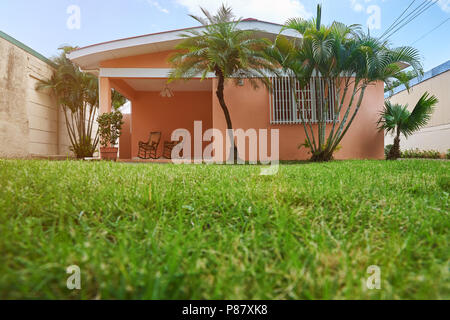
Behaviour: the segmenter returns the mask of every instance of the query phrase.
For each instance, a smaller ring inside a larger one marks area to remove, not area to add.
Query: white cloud
[[[147,1],[150,5],[150,6],[154,7],[161,12],[168,14],[169,12],[170,11],[163,7],[162,7],[158,1],[154,0],[147,0]]]
[[[365,11],[364,2],[369,2],[372,0],[350,0],[351,4],[351,8],[356,12],[361,12]]]
[[[357,12],[364,12],[366,11],[365,7],[366,3],[367,5],[372,2],[377,2],[376,0],[350,0],[352,9]],[[378,0],[378,2],[385,2],[387,0]],[[444,0],[446,1],[448,0]]]
[[[365,9],[364,8],[361,4],[357,3],[353,6],[353,9],[357,12],[361,12]]]
[[[444,12],[450,13],[450,0],[439,0],[438,3],[438,4]]]
[[[300,0],[225,0],[226,5],[231,6],[235,15],[238,17],[247,18],[253,18],[270,22],[283,23],[288,19],[294,17],[310,18],[312,15],[305,7]],[[187,8],[191,14],[201,14],[200,6],[207,9],[214,14],[224,1],[224,0],[176,0],[177,3]]]

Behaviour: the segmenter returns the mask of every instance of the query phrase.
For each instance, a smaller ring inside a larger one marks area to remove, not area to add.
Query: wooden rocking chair
[[[139,148],[138,157],[142,159],[157,159],[157,151],[160,143],[161,137],[161,132],[151,132],[149,138],[150,139],[146,142],[140,141],[139,144]]]
[[[172,152],[173,148],[180,142],[173,142],[165,141],[164,144],[163,157],[165,157],[167,159],[172,159]]]

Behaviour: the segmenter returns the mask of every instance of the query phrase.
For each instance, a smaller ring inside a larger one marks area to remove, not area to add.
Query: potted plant
[[[101,144],[100,151],[101,159],[106,160],[111,160],[116,161],[117,159],[118,148],[116,147],[118,139],[121,135],[122,125],[124,124],[123,119],[123,114],[119,111],[115,111],[108,113],[104,113],[98,117],[97,121],[99,126],[98,131],[99,129],[100,143]]]

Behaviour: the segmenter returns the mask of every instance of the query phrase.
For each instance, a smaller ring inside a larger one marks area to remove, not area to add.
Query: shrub
[[[110,143],[112,147],[117,144],[117,141],[121,135],[121,131],[123,123],[123,114],[119,111],[115,111],[108,113],[104,113],[99,116],[97,120],[99,127],[100,141],[101,147],[107,147]]]
[[[446,154],[446,158],[449,159],[450,159],[450,149],[448,149]]]
[[[439,151],[435,150],[419,150],[417,147],[416,149],[406,150],[401,152],[401,157],[404,158],[415,158],[434,159],[439,159],[441,158],[441,154]]]
[[[317,161],[315,160],[314,160],[314,156],[319,154],[321,152],[314,152],[313,149],[314,149],[312,145],[309,142],[307,138],[305,141],[305,143],[299,145],[298,148],[298,149],[305,148],[308,150],[308,154],[312,154],[313,156],[311,160],[314,161]],[[341,145],[338,145],[334,150],[330,160],[334,160],[334,154],[339,151],[342,147]],[[323,146],[323,150],[324,150],[328,147],[328,143],[327,143]]]
[[[448,193],[449,191],[450,193],[450,176],[441,176],[437,181],[438,184],[442,189],[443,190]]]

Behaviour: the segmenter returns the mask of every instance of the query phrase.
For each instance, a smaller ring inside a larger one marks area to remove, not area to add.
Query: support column
[[[108,113],[106,112],[111,112],[112,103],[111,92],[111,86],[110,79],[108,78],[101,77],[99,80],[99,114]]]

